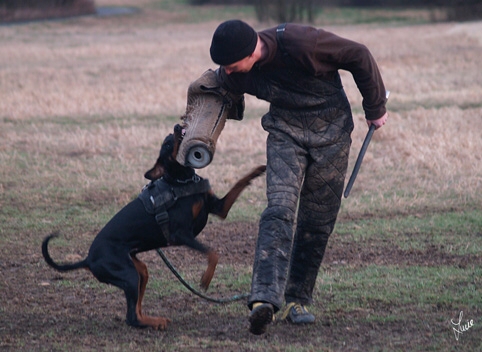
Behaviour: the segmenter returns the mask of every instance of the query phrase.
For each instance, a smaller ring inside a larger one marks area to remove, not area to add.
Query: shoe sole
[[[288,317],[287,320],[290,323],[296,325],[312,324],[316,321],[315,320],[314,318],[307,318],[295,320],[291,319],[293,318]]]
[[[249,317],[250,328],[249,330],[252,334],[259,335],[263,334],[267,331],[267,326],[272,322],[274,313],[273,308],[271,304],[265,303],[252,310],[252,311]]]

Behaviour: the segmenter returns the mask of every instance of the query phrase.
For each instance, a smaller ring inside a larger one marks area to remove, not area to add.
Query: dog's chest
[[[139,197],[143,203],[147,213],[154,215],[162,230],[163,234],[170,243],[171,237],[171,232],[175,231],[179,228],[190,228],[194,235],[198,234],[206,224],[208,216],[208,210],[206,206],[206,195],[210,188],[209,181],[206,179],[199,178],[194,182],[176,184],[168,183],[161,179],[152,182],[144,188]]]

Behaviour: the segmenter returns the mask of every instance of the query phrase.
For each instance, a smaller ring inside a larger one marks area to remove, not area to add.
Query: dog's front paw
[[[246,179],[247,179],[247,183],[250,184],[251,181],[256,178],[262,175],[266,170],[266,165],[260,165],[252,170],[247,176]]]
[[[253,173],[255,177],[257,177],[263,174],[266,170],[266,165],[261,165],[259,166],[253,170]]]

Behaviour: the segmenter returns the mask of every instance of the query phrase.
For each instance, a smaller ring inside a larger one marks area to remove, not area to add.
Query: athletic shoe
[[[287,306],[285,311],[282,316],[282,319],[286,319],[290,322],[294,324],[309,324],[314,323],[315,317],[313,314],[309,313],[305,306],[294,302],[290,302]]]

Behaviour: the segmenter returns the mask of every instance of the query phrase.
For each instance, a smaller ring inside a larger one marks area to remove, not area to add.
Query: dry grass
[[[142,174],[155,159],[160,142],[184,111],[187,85],[207,69],[215,67],[208,55],[209,39],[218,22],[208,22],[196,24],[172,23],[177,15],[151,9],[147,0],[137,4],[149,9],[136,15],[107,18],[85,17],[72,20],[2,27],[0,34],[0,125],[0,159],[4,165],[0,190],[5,190],[12,174],[18,174],[18,166],[34,155],[38,165],[29,164],[29,174],[49,182],[73,182],[73,186],[102,188],[106,180],[114,180],[131,193],[144,182]],[[409,209],[457,207],[481,203],[482,167],[480,152],[482,144],[482,77],[480,71],[480,56],[482,52],[482,23],[450,24],[405,27],[367,26],[335,26],[327,28],[343,36],[366,43],[378,61],[391,96],[389,106],[391,112],[388,124],[375,135],[350,198],[344,202],[344,209],[349,213],[384,211],[399,212]],[[226,190],[240,172],[265,161],[264,145],[265,133],[260,126],[260,118],[268,104],[247,96],[246,120],[242,122],[229,121],[220,139],[214,163],[199,173],[209,177],[217,189]],[[352,162],[356,156],[366,131],[361,108],[361,98],[350,76],[344,72],[344,83],[355,113],[356,127],[353,137]],[[98,0],[97,5],[133,5],[130,1]],[[258,201],[264,197],[262,187],[254,193]],[[264,25],[251,22],[259,29]]]
[[[153,165],[161,141],[184,112],[188,84],[213,66],[208,55],[209,39],[219,20],[185,24],[185,13],[162,12],[151,0],[96,0],[97,5],[139,6],[145,10],[135,15],[104,18],[91,17],[0,27],[0,290],[6,303],[0,306],[0,345],[8,351],[77,350],[214,350],[344,350],[480,350],[480,249],[480,206],[482,202],[482,119],[480,58],[482,51],[482,22],[410,26],[369,25],[327,27],[342,35],[368,44],[378,61],[391,96],[389,124],[376,132],[351,196],[343,202],[342,216],[325,257],[313,308],[319,323],[299,330],[280,323],[261,339],[251,336],[246,329],[246,309],[243,303],[226,306],[208,305],[183,291],[154,253],[144,254],[153,274],[145,306],[175,319],[167,334],[129,329],[123,322],[125,301],[121,292],[98,283],[84,271],[60,276],[46,267],[39,250],[42,236],[59,229],[64,236],[56,242],[57,258],[68,260],[84,256],[95,233],[144,185],[143,173]],[[218,267],[216,284],[221,292],[247,291],[259,213],[264,207],[264,183],[258,178],[237,203],[228,218],[247,221],[210,225],[204,234],[226,261]],[[199,173],[209,178],[218,195],[223,193],[245,170],[265,161],[265,133],[259,124],[268,104],[247,96],[246,118],[243,122],[229,121],[221,136],[213,163]],[[366,132],[360,96],[349,74],[342,74],[356,120],[351,160],[353,164]],[[183,249],[170,248],[168,254],[182,264],[182,271],[197,279],[205,259]],[[477,324],[456,343],[449,322],[461,312]],[[233,284],[233,277],[246,276],[247,281]],[[233,272],[229,262],[240,267]]]

